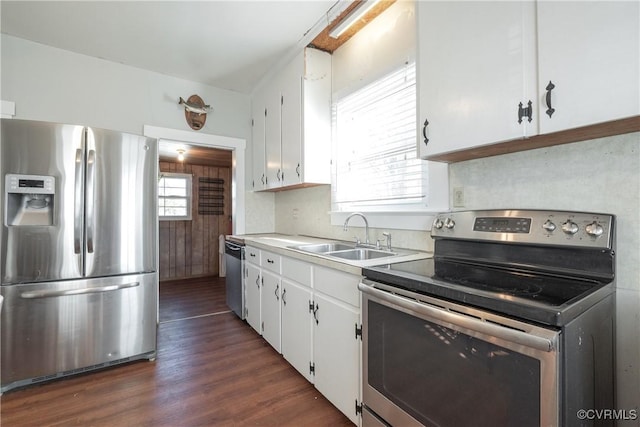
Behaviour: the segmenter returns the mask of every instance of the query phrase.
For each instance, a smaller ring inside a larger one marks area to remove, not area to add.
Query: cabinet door
[[[541,133],[557,131],[636,115],[640,114],[640,5],[637,1],[550,2],[538,2],[539,81]],[[550,97],[551,108],[555,110],[550,117],[545,113],[548,109],[546,102],[546,89],[550,81],[554,85]]]
[[[265,119],[266,105],[264,95],[261,91],[254,95],[252,102],[252,180],[251,185],[253,190],[261,190],[266,188],[265,161]]]
[[[246,263],[247,272],[246,276],[245,297],[245,318],[248,324],[259,333],[261,334],[261,329],[260,296],[261,290],[260,286],[261,274],[259,267],[251,263]]]
[[[312,294],[310,289],[299,285],[286,279],[282,279],[282,293],[281,297],[282,307],[282,321],[281,325],[282,337],[282,353],[285,359],[301,374],[309,381],[314,382],[310,372],[310,363],[312,360],[312,345],[311,341],[312,333],[311,313],[309,309],[309,305],[312,300]]]
[[[302,181],[301,172],[302,138],[302,86],[304,55],[304,50],[290,63],[284,69],[281,76],[282,102],[281,111],[282,123],[281,128],[282,152],[283,186],[298,184]]]
[[[315,369],[314,386],[334,405],[356,424],[360,424],[355,411],[356,401],[360,402],[359,395],[360,365],[360,342],[355,335],[355,329],[359,321],[359,311],[354,308],[318,293],[314,293],[314,300],[315,312],[314,316],[313,349]]]
[[[264,338],[276,351],[281,352],[281,338],[280,340],[281,326],[280,295],[281,294],[280,283],[280,277],[263,269],[262,272],[261,314],[262,322],[262,334]]]
[[[535,6],[533,2],[510,1],[506,2],[430,2],[417,2],[418,54],[418,102],[419,150],[422,157],[518,138],[537,133],[535,116],[530,124],[526,117],[518,124],[519,102],[526,107],[530,99],[535,104],[536,89],[535,60]],[[424,131],[429,140],[428,144],[424,144],[423,128],[426,120],[429,124]]]
[[[281,94],[278,83],[274,82],[266,91],[266,107],[265,130],[266,179],[266,188],[276,188],[282,186],[281,149]]]

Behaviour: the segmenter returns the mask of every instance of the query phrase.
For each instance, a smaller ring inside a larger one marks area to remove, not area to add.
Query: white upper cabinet
[[[258,167],[254,167],[253,188],[257,190],[267,189],[272,190],[291,188],[307,185],[330,183],[331,130],[331,57],[328,53],[307,47],[289,63],[272,79],[263,85],[263,89],[255,94],[253,98],[254,144],[264,144],[265,184],[262,188],[256,184],[262,180],[254,174],[260,172]],[[257,133],[261,130],[256,125],[260,121],[255,117],[262,112],[257,103],[263,105],[266,112],[263,140]],[[263,93],[265,99],[260,99]]]
[[[421,157],[522,137],[537,132],[535,118],[530,122],[527,114],[519,121],[519,103],[525,109],[534,98],[536,83],[534,54],[534,4],[521,2],[430,2],[417,2],[418,36],[418,92],[419,148]],[[425,134],[428,141],[425,145]]]
[[[538,42],[540,133],[546,133],[633,116],[640,114],[640,3],[636,1],[593,1],[585,2],[541,1],[537,3],[538,25]],[[553,88],[547,98],[547,87],[551,81]],[[549,99],[551,118],[547,113]]]
[[[546,134],[640,115],[640,4],[636,1],[591,1],[587,2],[537,1],[445,2],[417,2],[418,44],[418,72],[419,114],[418,145],[421,158],[454,158],[449,153],[479,149],[506,141],[521,140],[538,135],[542,138]],[[516,152],[526,148],[527,144],[521,144]]]
[[[254,191],[261,190],[266,188],[265,159],[265,123],[266,101],[264,91],[260,91],[253,94],[252,105],[252,177],[251,186]]]
[[[285,187],[301,183],[302,141],[303,120],[302,115],[303,110],[302,101],[304,66],[304,51],[293,61],[284,68],[281,77],[281,113],[282,117],[281,138],[281,164],[283,176],[281,186]]]
[[[266,97],[265,136],[266,177],[266,187],[270,189],[280,187],[282,183],[281,150],[281,120],[282,122],[280,107],[280,92],[279,87],[275,85],[266,88]]]

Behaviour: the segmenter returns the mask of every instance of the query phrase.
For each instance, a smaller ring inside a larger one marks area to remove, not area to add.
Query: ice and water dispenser
[[[7,174],[5,178],[5,225],[10,226],[45,226],[54,224],[55,182],[55,178],[50,176]]]

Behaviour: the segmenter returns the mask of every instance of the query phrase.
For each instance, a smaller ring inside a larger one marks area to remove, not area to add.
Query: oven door
[[[363,401],[365,408],[393,426],[536,426],[557,426],[559,422],[559,331],[539,327],[471,308],[392,287],[364,279],[359,286],[363,297]]]

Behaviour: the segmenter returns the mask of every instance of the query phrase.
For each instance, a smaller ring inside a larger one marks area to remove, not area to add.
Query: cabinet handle
[[[277,180],[280,181],[281,179],[281,171],[282,170],[278,169],[277,174]]]
[[[272,264],[274,263],[274,260],[268,259],[267,259],[267,263]]]
[[[524,109],[522,102],[519,103],[518,116],[518,123],[522,123],[522,118],[524,117],[528,117],[528,122],[531,122],[533,113],[532,112],[532,102],[530,99],[528,102],[528,106]]]
[[[286,304],[286,298],[285,300],[286,292],[286,288],[283,288],[282,293],[282,301],[285,306]]]
[[[256,279],[256,284],[259,289],[260,284],[259,286],[259,282],[260,276],[258,275]]]
[[[317,313],[318,313],[319,309],[319,307],[317,303],[316,303],[314,308],[313,309],[314,320],[315,319],[317,326],[319,323],[319,321]]]
[[[263,172],[261,179],[262,184],[264,185],[265,183],[265,176]]]
[[[297,176],[300,177],[300,163],[298,163],[296,169]]]
[[[549,83],[546,87],[546,104],[548,108],[545,113],[551,118],[556,109],[552,108],[551,101],[551,92],[555,87],[555,86],[550,80]]]
[[[424,144],[427,145],[429,141],[429,140],[426,133],[427,127],[429,124],[428,120],[426,118],[423,126],[422,133],[422,134],[424,138]]]
[[[274,291],[277,300],[281,299],[279,297],[278,291],[279,289],[279,285],[277,285],[275,289],[275,293]]]

